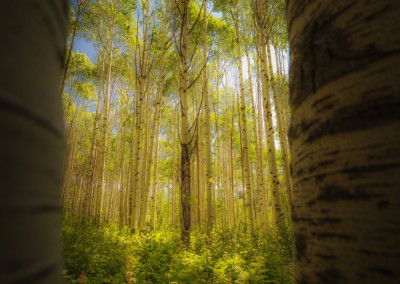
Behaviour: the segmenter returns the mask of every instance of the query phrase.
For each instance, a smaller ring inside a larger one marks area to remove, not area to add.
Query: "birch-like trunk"
[[[400,60],[400,2],[393,0],[370,1],[362,0],[335,1],[317,0],[312,2],[288,1],[287,9],[290,44],[290,99],[292,118],[289,134],[291,149],[293,184],[295,189],[293,201],[293,227],[295,235],[295,276],[297,283],[400,283],[400,245],[400,130],[400,82],[399,78]]]

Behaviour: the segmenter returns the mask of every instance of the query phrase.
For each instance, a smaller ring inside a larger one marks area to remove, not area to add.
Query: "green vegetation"
[[[211,235],[212,242],[204,232],[193,232],[191,236],[191,246],[188,250],[182,248],[178,228],[172,228],[168,230],[152,231],[146,231],[138,235],[130,234],[128,228],[113,224],[103,224],[100,228],[93,219],[88,219],[82,222],[79,217],[68,212],[63,215],[63,229],[65,269],[65,277],[68,283],[236,283],[292,283],[292,262],[291,235],[285,234],[278,239],[270,235],[263,237],[250,238],[243,229],[229,230],[214,230]]]

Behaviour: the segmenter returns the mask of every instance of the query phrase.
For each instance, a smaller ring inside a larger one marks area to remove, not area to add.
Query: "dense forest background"
[[[289,172],[290,157],[287,138],[290,116],[288,97],[288,43],[283,0],[267,1],[178,1],[78,0],[72,2],[70,26],[66,60],[61,89],[64,107],[67,148],[62,197],[65,276],[71,283],[290,283],[292,279],[292,245],[291,222],[292,184]]]

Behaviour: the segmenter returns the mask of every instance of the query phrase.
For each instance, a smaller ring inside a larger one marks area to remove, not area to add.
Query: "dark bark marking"
[[[322,259],[327,260],[333,260],[338,258],[332,254],[324,254],[316,253],[316,256]]]
[[[291,62],[291,74],[300,74],[297,77],[291,76],[292,84],[297,85],[298,89],[302,91],[291,97],[291,105],[293,109],[300,104],[309,94],[314,93],[322,86],[336,78],[345,74],[347,70],[343,70],[342,64],[335,64],[337,59],[344,53],[350,53],[349,49],[351,48],[349,41],[346,37],[344,31],[336,27],[331,24],[334,19],[341,15],[347,10],[351,8],[356,3],[349,3],[338,11],[332,12],[324,11],[323,15],[317,18],[317,20],[304,27],[301,38],[296,42],[292,42],[293,46],[292,49],[298,51],[297,61],[301,63]]]
[[[299,262],[300,261],[304,258],[307,258],[307,237],[303,234],[296,234],[295,237],[296,258]]]
[[[310,201],[305,204],[309,207],[312,207],[314,204],[315,206],[316,200],[314,199]]]
[[[318,105],[321,104],[330,99],[335,96],[333,95],[335,94],[329,94],[315,101],[311,106],[314,108]]]
[[[356,240],[355,238],[349,235],[345,234],[336,233],[330,232],[313,232],[312,235],[321,240],[322,239],[339,239],[347,241],[351,241]]]
[[[318,17],[315,21],[305,26],[300,37],[296,41],[292,40],[292,49],[297,52],[296,61],[291,61],[291,75],[292,84],[297,86],[301,92],[292,93],[291,102],[293,109],[302,103],[305,98],[314,93],[320,88],[325,85],[350,73],[357,71],[374,62],[383,58],[399,52],[399,50],[392,49],[388,51],[380,50],[378,44],[374,43],[367,45],[361,50],[354,48],[352,44],[354,34],[340,27],[335,23],[336,19],[356,4],[356,0],[337,11],[332,12],[327,9],[323,11],[323,15]],[[351,21],[365,22],[368,26],[368,21],[391,9],[397,9],[392,5],[387,5],[380,10],[364,18]]]
[[[391,203],[387,200],[382,200],[384,201],[380,201],[376,203],[377,207],[381,208],[385,208],[389,206],[388,205]]]
[[[332,102],[333,103],[326,104],[322,106],[319,108],[318,108],[317,112],[322,113],[327,111],[331,109],[336,105]]]
[[[393,271],[387,269],[382,267],[376,266],[371,266],[369,267],[368,268],[368,269],[376,272],[383,275],[390,276],[394,274]]]
[[[321,283],[331,283],[333,284],[338,283],[343,281],[343,276],[340,270],[332,266],[331,266],[320,272],[317,272],[316,274],[319,278],[321,281]]]
[[[301,284],[307,284],[311,283],[311,282],[308,276],[304,274],[301,274],[299,278],[297,280],[296,278],[296,283]]]
[[[305,218],[297,217],[295,216],[297,215],[293,214],[292,220],[294,224],[295,223],[303,222],[313,226],[319,226],[323,224],[338,224],[342,222],[342,219],[340,218],[327,217],[321,218]]]
[[[358,179],[360,176],[360,174],[365,174],[374,173],[382,171],[385,171],[394,168],[398,168],[400,167],[400,163],[386,163],[388,164],[380,165],[376,165],[360,167],[353,167],[351,168],[345,169],[341,172],[348,174],[354,174]]]
[[[319,162],[316,166],[310,167],[309,168],[308,172],[311,173],[312,173],[316,170],[322,168],[323,168],[334,163],[336,161],[332,160],[327,160]]]
[[[48,266],[40,270],[41,269],[38,270],[34,273],[28,276],[22,280],[20,281],[14,282],[15,284],[34,283],[39,283],[43,281],[44,281],[44,279],[50,278],[50,275],[53,274],[58,273],[58,263],[54,263],[54,264]]]
[[[320,174],[315,176],[316,182],[318,184],[322,182],[328,174]]]
[[[340,151],[341,150],[337,149],[336,150],[329,152],[326,153],[326,155],[334,155],[334,156],[338,154]]]
[[[45,1],[32,1],[31,6],[36,10],[37,10],[42,22],[46,28],[49,33],[49,36],[54,39],[57,39],[57,45],[53,46],[57,60],[57,61],[62,69],[64,65],[66,49],[65,38],[62,37],[67,31],[68,18],[68,14],[61,13],[55,4],[53,0],[49,0]],[[51,9],[51,13],[47,11]]]
[[[21,117],[31,122],[48,131],[53,134],[56,138],[63,139],[63,132],[41,117],[38,116],[27,109],[21,106],[16,105],[12,103],[0,98],[0,110],[8,111],[12,112]]]
[[[379,100],[373,100],[365,101],[357,105],[353,105],[335,110],[330,118],[311,131],[310,131],[306,142],[310,143],[322,137],[333,133],[338,134],[338,133],[353,132],[359,130],[363,130],[375,127],[383,126],[395,120],[400,120],[400,102],[399,98],[394,95],[392,96],[388,95],[380,98]],[[300,130],[304,131],[303,126]]]
[[[320,188],[320,192],[317,198],[318,201],[332,202],[336,201],[345,200],[368,200],[372,198],[375,198],[381,196],[378,194],[374,194],[359,190],[352,190],[340,187],[340,186],[329,185],[327,186],[321,186]]]

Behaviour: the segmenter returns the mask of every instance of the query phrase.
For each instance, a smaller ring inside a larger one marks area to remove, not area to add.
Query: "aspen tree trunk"
[[[113,190],[114,183],[115,169],[111,172],[112,171],[108,171],[111,158],[112,151],[111,150],[112,143],[108,143],[107,148],[105,159],[105,172],[104,176],[105,184],[107,184],[107,186],[103,192],[108,194],[107,198],[103,198],[102,206],[104,209],[100,216],[100,220],[103,220],[104,217],[106,221],[110,221],[109,217],[108,219],[110,208],[112,207],[112,203],[111,202],[114,191]],[[109,124],[111,125],[111,129],[113,128],[115,120],[115,111],[110,113]]]
[[[262,118],[263,117],[262,110],[262,94],[260,80],[260,70],[259,65],[260,61],[258,59],[258,52],[257,50],[257,56],[255,56],[256,60],[257,76],[257,99],[258,111],[257,109],[258,117],[257,121],[258,127],[258,136],[259,142],[258,142],[261,155],[261,166],[263,178],[265,183],[264,184],[265,190],[259,193],[264,203],[264,208],[261,207],[261,210],[265,211],[265,227],[266,231],[262,231],[265,233],[269,228],[269,211],[268,188],[268,184],[265,179],[264,170],[264,153],[263,149]],[[258,46],[257,46],[256,46],[258,51]]]
[[[235,206],[235,194],[234,177],[233,154],[233,141],[234,119],[234,107],[233,98],[232,101],[232,107],[229,107],[228,98],[228,77],[229,76],[225,75],[226,100],[226,109],[227,115],[226,124],[229,125],[227,136],[228,142],[229,168],[230,170],[229,174],[230,179],[231,205],[232,226],[234,227],[236,223]],[[233,109],[232,110],[231,112],[231,116],[232,117],[228,117],[229,112],[229,108]]]
[[[203,89],[202,91],[204,103],[205,116],[204,125],[205,138],[206,172],[206,181],[207,203],[207,233],[209,236],[214,224],[213,207],[213,190],[214,186],[213,175],[212,161],[211,144],[211,135],[210,114],[210,110],[208,92],[208,85],[207,62],[207,56],[208,58],[207,49],[207,0],[203,0],[203,62],[204,67],[202,76],[203,82]]]
[[[140,186],[137,188],[140,188],[140,202],[138,210],[138,225],[139,231],[143,231],[145,229],[147,217],[147,211],[149,191],[148,180],[150,178],[151,168],[151,161],[152,149],[153,145],[151,145],[154,140],[150,141],[152,135],[154,138],[153,127],[155,124],[155,120],[153,120],[153,124],[151,122],[151,110],[150,103],[151,99],[150,92],[147,96],[146,111],[145,115],[146,119],[146,128],[145,126],[146,135],[142,138],[144,138],[143,144],[143,155],[141,171]],[[148,173],[149,168],[150,172]],[[155,126],[154,130],[155,131]]]
[[[196,132],[197,138],[197,199],[198,197],[197,204],[197,216],[196,216],[199,229],[200,231],[202,227],[201,221],[202,211],[201,212],[202,204],[202,152],[202,143],[201,139],[202,135],[201,129],[202,131],[202,113],[201,109],[200,109],[197,120],[197,134]]]
[[[151,109],[150,111],[151,92],[148,92],[148,95],[146,97],[146,106],[145,111],[143,114],[144,127],[145,135],[143,135],[142,148],[142,155],[140,175],[138,190],[138,203],[137,208],[138,224],[139,233],[145,229],[148,198],[148,188],[146,188],[147,182],[147,171],[149,167],[149,158],[150,154],[148,153],[150,149],[150,138],[152,130],[151,121]]]
[[[393,0],[371,1],[362,0],[340,1],[316,1],[311,2],[287,1],[288,24],[290,44],[290,99],[292,118],[289,134],[292,155],[293,183],[295,190],[293,201],[293,227],[295,234],[295,278],[298,283],[400,283],[400,242],[400,118],[399,114],[400,98],[399,70],[400,66],[400,2]]]
[[[243,163],[244,179],[246,184],[246,188],[247,202],[246,207],[250,225],[250,233],[253,235],[255,231],[254,224],[253,206],[252,185],[250,175],[250,170],[251,170],[248,144],[247,123],[246,113],[245,96],[242,68],[241,40],[239,25],[239,11],[238,0],[235,0],[235,12],[234,19],[235,25],[237,46],[238,58],[239,72],[240,94],[240,107],[241,125],[241,129],[243,144]]]
[[[114,25],[114,24],[113,25],[111,35],[111,40],[109,54],[109,61],[107,73],[106,91],[105,93],[103,107],[103,121],[102,128],[103,128],[101,140],[102,145],[101,150],[99,165],[99,175],[100,179],[97,186],[98,188],[97,192],[96,209],[96,215],[98,216],[100,224],[102,221],[102,206],[103,192],[105,188],[106,163],[108,132],[109,108],[109,101],[111,85],[112,64],[113,50]]]
[[[261,71],[263,95],[264,115],[264,123],[266,132],[267,142],[268,164],[269,178],[271,190],[271,200],[273,205],[272,216],[272,223],[275,228],[274,230],[275,234],[283,222],[283,215],[281,203],[278,172],[276,162],[275,142],[273,125],[272,120],[272,115],[270,95],[270,90],[266,50],[266,40],[263,31],[264,22],[265,18],[263,6],[259,0],[257,25],[260,42],[260,47],[262,55],[261,58]]]
[[[173,139],[173,151],[172,164],[173,162],[172,169],[172,177],[171,200],[171,223],[174,228],[176,225],[176,193],[178,185],[178,171],[177,169],[178,165],[176,159],[177,156],[178,158],[178,150],[176,146],[178,144],[179,140],[179,133],[178,129],[179,125],[175,125],[177,126],[174,126]],[[178,118],[178,111],[177,113],[177,120]]]
[[[236,197],[236,206],[237,218],[236,218],[239,228],[240,226],[240,208],[239,191],[238,173],[238,171],[235,171],[235,181],[236,187],[235,185]],[[236,154],[235,156],[235,162],[236,160]],[[245,211],[244,214],[245,216]]]
[[[149,142],[150,144],[148,148],[147,155],[147,162],[145,183],[143,186],[143,190],[139,222],[139,226],[140,230],[144,230],[147,217],[148,198],[150,185],[151,181],[150,177],[151,173],[151,167],[153,160],[154,137],[158,146],[158,136],[155,138],[156,129],[160,130],[159,129],[161,110],[161,103],[163,88],[163,66],[164,56],[161,56],[160,65],[159,71],[161,75],[157,89],[157,93],[155,103],[153,125],[152,123],[151,129],[148,129],[148,132],[152,131],[149,136]],[[165,41],[165,35],[164,38]]]
[[[127,188],[128,194],[127,203],[127,207],[126,218],[127,224],[131,229],[131,217],[133,210],[132,211],[134,202],[135,204],[136,197],[136,193],[132,187],[134,175],[133,173],[134,171],[134,161],[133,161],[136,148],[136,137],[135,132],[137,124],[138,119],[137,115],[133,115],[136,113],[132,112],[133,119],[131,133],[131,141],[129,157],[129,188]],[[134,104],[132,108],[137,110],[138,105]],[[137,99],[138,97],[138,92],[136,98]]]
[[[270,45],[267,40],[266,44],[268,55],[269,70],[271,86],[272,86],[274,104],[279,136],[281,152],[282,154],[283,174],[289,206],[288,205],[289,213],[289,223],[290,221],[292,201],[292,185],[290,176],[289,171],[289,167],[287,139],[286,133],[284,131],[284,127],[282,123],[282,114],[276,88],[271,56]]]
[[[227,85],[226,83],[225,96],[225,130],[224,151],[225,163],[224,161],[225,167],[225,175],[226,179],[225,181],[226,191],[227,201],[226,199],[227,209],[227,213],[229,224],[229,228],[232,228],[234,220],[233,201],[233,188],[231,170],[232,172],[232,159],[230,146],[230,128],[229,117],[228,94]]]
[[[102,94],[104,79],[105,59],[102,63],[102,67],[100,75],[100,81],[98,97],[97,105],[96,110],[92,135],[91,148],[90,152],[88,169],[87,174],[87,184],[84,196],[81,203],[80,208],[82,208],[83,216],[87,217],[92,214],[93,206],[93,201],[95,186],[95,179],[97,164],[97,151],[98,153],[97,145],[98,145],[97,141],[97,137],[99,129],[100,110],[100,106]]]
[[[119,160],[118,162],[119,166],[119,203],[119,220],[120,224],[125,224],[125,216],[124,212],[126,211],[124,204],[127,197],[126,195],[125,184],[126,177],[125,176],[125,153],[126,133],[127,129],[126,128],[126,121],[124,120],[125,108],[125,97],[122,93],[121,104],[120,114],[121,128],[121,142]]]
[[[156,222],[155,217],[156,207],[157,187],[158,183],[157,183],[158,163],[159,140],[159,135],[160,127],[161,121],[160,123],[160,118],[156,118],[157,122],[155,142],[154,164],[153,175],[152,193],[151,200],[151,213],[150,224],[154,230]]]
[[[181,183],[180,198],[182,209],[182,215],[181,238],[184,245],[189,247],[190,243],[190,195],[190,163],[189,142],[190,132],[189,134],[188,107],[188,103],[187,98],[189,74],[188,73],[187,50],[189,42],[188,39],[188,27],[189,5],[189,0],[182,0],[182,16],[181,45],[181,71],[182,71],[180,99],[181,111]]]
[[[61,99],[59,91],[65,54],[65,44],[68,22],[68,1],[59,0],[47,1],[24,1],[2,0],[0,11],[1,26],[0,39],[0,54],[1,58],[0,71],[0,122],[0,179],[1,183],[0,196],[0,283],[63,283],[60,224],[60,205],[63,171],[65,140]]]
[[[146,0],[146,3],[144,4],[145,22],[143,34],[142,49],[140,56],[139,72],[138,85],[138,101],[137,110],[136,133],[134,137],[134,154],[135,158],[132,169],[131,188],[132,199],[130,221],[130,228],[133,233],[136,233],[137,219],[138,203],[140,199],[138,196],[140,196],[140,187],[139,181],[140,177],[139,172],[139,168],[141,148],[141,137],[143,129],[143,123],[142,119],[143,113],[143,103],[145,96],[145,87],[147,72],[146,68],[147,66],[146,56],[147,54],[147,37],[148,29],[149,11],[150,1]]]
[[[255,139],[256,159],[257,157],[256,166],[257,166],[256,170],[257,174],[258,190],[260,217],[260,222],[261,228],[264,233],[267,231],[267,223],[266,200],[265,195],[266,197],[265,179],[263,170],[264,168],[263,163],[263,159],[264,155],[260,144],[258,136],[259,136],[259,132],[257,126],[258,121],[256,117],[255,105],[254,101],[253,88],[251,73],[251,67],[249,54],[247,44],[245,47],[248,66],[250,93],[252,107],[253,125],[253,130]]]
[[[70,191],[70,183],[73,173],[73,166],[75,159],[75,155],[77,139],[77,132],[78,132],[76,128],[72,123],[69,127],[69,129],[70,135],[68,135],[66,143],[66,162],[64,166],[63,186],[62,188],[61,203],[63,208],[68,208],[68,203]]]
[[[63,74],[60,89],[60,95],[62,96],[65,86],[69,68],[70,62],[72,56],[72,52],[76,35],[79,19],[85,8],[88,3],[88,0],[80,0],[78,5],[77,3],[77,9],[76,18],[73,29],[73,33],[72,33],[70,46],[68,52],[67,58],[65,63],[64,66]]]
[[[284,87],[284,82],[283,73],[281,68],[280,55],[279,57],[280,52],[275,44],[274,48],[275,52],[275,58],[277,69],[277,81],[279,88],[278,97],[279,103],[279,107],[282,114],[281,119],[282,117],[282,127],[285,134],[287,137],[287,131],[288,131],[287,127],[288,123],[288,117],[286,105],[286,95]],[[287,149],[288,155],[289,153],[289,149]],[[287,159],[290,160],[290,157]]]
[[[156,228],[161,228],[161,224],[163,223],[163,206],[164,196],[165,190],[162,188],[160,193],[159,204],[155,207],[159,208],[158,218],[155,219],[157,220],[159,225],[157,227],[157,222],[156,224]]]
[[[114,166],[112,180],[112,184],[111,188],[112,190],[112,194],[116,196],[119,196],[119,187],[118,182],[119,184],[121,180],[120,176],[121,164],[121,156],[122,149],[123,132],[122,134],[123,128],[122,114],[123,102],[121,101],[120,100],[118,114],[119,117],[118,122],[118,131],[116,139],[117,140],[117,144],[114,157]],[[113,208],[109,210],[108,216],[109,220],[112,216],[112,212],[113,213],[115,217],[115,214],[119,213],[119,207],[117,208]],[[116,112],[114,112],[114,113],[114,117],[116,120],[117,116]],[[122,101],[123,96],[122,92],[121,94],[120,92],[121,99]],[[110,145],[112,144],[111,142]],[[111,152],[111,147],[110,150]]]
[[[221,220],[221,228],[224,228],[226,222],[225,217],[224,208],[222,200],[223,200],[221,184],[221,173],[220,169],[222,168],[220,156],[221,153],[220,148],[220,133],[219,110],[219,74],[217,74],[216,77],[216,97],[217,95],[216,102],[216,146],[217,166],[217,170],[216,177],[217,187],[218,199],[219,197],[218,203],[214,202],[216,207],[217,206],[218,206],[218,210],[219,216]],[[217,58],[217,70],[219,70],[219,61]],[[215,195],[213,192],[213,196]]]
[[[247,192],[245,189],[245,180],[244,161],[244,151],[243,147],[244,141],[243,143],[242,126],[240,109],[240,105],[239,98],[237,95],[237,106],[239,114],[238,117],[239,126],[240,146],[241,171],[242,173],[242,202],[243,210],[244,222],[247,227],[247,221],[246,198]]]
[[[162,96],[164,88],[164,63],[167,43],[166,39],[167,31],[168,18],[169,8],[169,1],[166,1],[166,5],[165,16],[162,39],[162,50],[160,55],[159,70],[160,77],[159,78],[157,88],[157,93],[155,103],[154,125],[152,130],[151,141],[153,141],[155,134],[155,145],[154,163],[153,184],[151,202],[151,215],[150,222],[154,229],[155,221],[155,209],[156,203],[157,181],[158,159],[158,151],[159,133],[161,121],[160,122],[161,112]],[[150,178],[152,158],[153,146],[153,142],[152,142],[150,151],[148,175],[148,189],[150,186]]]

